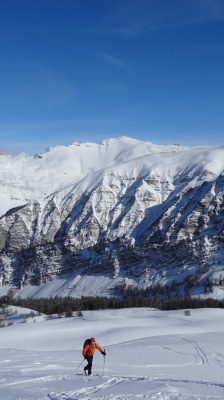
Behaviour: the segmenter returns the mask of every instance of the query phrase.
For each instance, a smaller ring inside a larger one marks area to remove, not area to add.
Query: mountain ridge
[[[125,137],[108,139],[100,143],[73,143],[68,147],[57,146],[33,157],[24,154],[17,156],[0,155],[0,185],[1,189],[0,202],[0,268],[2,279],[2,291],[9,285],[25,293],[24,287],[29,286],[37,288],[66,274],[71,274],[77,282],[77,275],[81,281],[96,273],[103,277],[107,276],[106,283],[102,288],[102,292],[111,293],[114,285],[124,279],[133,284],[148,287],[160,281],[162,285],[171,285],[174,275],[168,273],[171,266],[180,270],[185,265],[185,272],[178,275],[181,283],[193,267],[195,274],[204,264],[217,265],[213,274],[217,279],[217,273],[222,274],[223,251],[224,203],[224,146],[204,147],[186,147],[177,145],[158,145]],[[209,277],[208,272],[201,280],[197,294],[205,294],[202,283]],[[75,296],[87,293],[83,288],[81,292],[74,288],[70,293]],[[183,294],[184,284],[179,284],[179,291]]]

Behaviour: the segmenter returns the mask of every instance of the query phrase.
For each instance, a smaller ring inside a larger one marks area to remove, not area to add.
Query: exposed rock
[[[31,179],[19,172],[16,167],[7,175],[8,162],[16,164],[19,160],[4,157],[2,172],[8,179],[4,180],[11,203],[17,206],[9,208],[0,218],[0,268],[3,285],[10,284],[19,287],[29,284],[41,284],[62,274],[78,271],[84,274],[97,273],[110,274],[111,279],[126,276],[134,278],[139,285],[152,284],[159,271],[167,271],[175,267],[181,271],[184,265],[194,265],[195,269],[209,261],[218,262],[223,253],[224,209],[224,184],[223,165],[210,171],[211,157],[217,162],[217,155],[214,149],[188,149],[175,145],[175,152],[162,150],[160,154],[152,151],[152,143],[142,148],[142,142],[133,143],[126,137],[125,152],[122,138],[117,157],[115,153],[113,140],[105,142],[98,146],[94,144],[69,146],[65,148],[48,149],[42,154],[30,159],[20,157],[20,163],[26,163]],[[83,161],[74,165],[74,154],[81,159],[83,151],[97,163],[88,164],[84,172]],[[64,182],[60,171],[68,171],[71,166],[68,181]],[[65,152],[63,166],[57,161],[58,153]],[[20,193],[17,200],[12,200],[16,189]],[[224,159],[224,149],[219,148],[218,154]],[[56,168],[55,173],[57,177],[52,178],[52,165]],[[96,157],[102,157],[101,165]],[[21,181],[17,184],[17,173]]]

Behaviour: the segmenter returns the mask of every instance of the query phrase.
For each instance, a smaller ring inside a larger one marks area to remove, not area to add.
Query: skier
[[[92,339],[87,339],[84,343],[82,354],[87,361],[88,363],[84,368],[84,372],[87,376],[87,372],[88,370],[88,375],[91,375],[92,365],[93,360],[93,356],[95,352],[96,349],[100,351],[102,355],[106,356],[106,352],[102,349],[98,343],[96,343],[95,338],[90,338]]]

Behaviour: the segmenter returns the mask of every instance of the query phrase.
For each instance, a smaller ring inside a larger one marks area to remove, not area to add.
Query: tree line
[[[56,313],[59,317],[62,316],[71,317],[75,311],[77,316],[82,316],[82,311],[90,310],[111,309],[142,307],[156,308],[162,310],[192,309],[199,308],[224,308],[224,300],[219,300],[211,298],[205,298],[205,299],[187,296],[164,299],[160,297],[150,298],[139,294],[132,296],[120,298],[110,297],[112,298],[104,297],[86,297],[76,298],[68,296],[66,297],[59,297],[57,296],[49,298],[15,298],[9,294],[0,298],[0,307],[4,307],[4,305],[12,305],[27,308],[35,311],[41,314],[51,315]]]

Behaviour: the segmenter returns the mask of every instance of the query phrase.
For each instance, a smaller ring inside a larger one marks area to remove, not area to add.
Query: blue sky
[[[107,138],[125,135],[159,144],[178,143],[185,145],[219,145],[224,143],[224,0],[35,0],[2,0],[0,18],[0,48],[1,52],[0,77],[0,149],[17,152],[23,151],[30,155],[44,151],[47,147],[87,141],[99,142]]]

